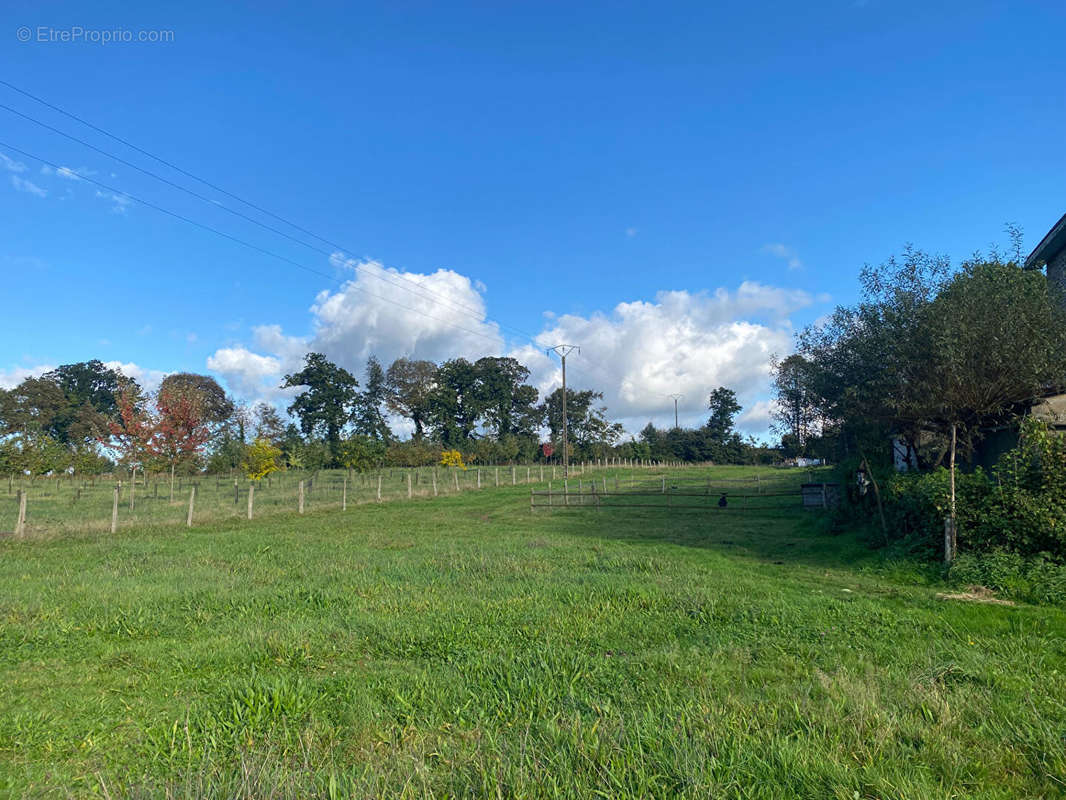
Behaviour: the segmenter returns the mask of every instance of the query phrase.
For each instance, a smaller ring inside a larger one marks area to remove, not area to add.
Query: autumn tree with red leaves
[[[156,394],[150,408],[135,395],[123,394],[118,401],[120,421],[110,424],[111,441],[107,444],[121,453],[120,461],[131,466],[138,465],[146,466],[152,460],[169,464],[171,477],[171,497],[172,501],[175,469],[179,463],[192,461],[211,435],[209,415],[200,393],[179,387],[164,386]]]

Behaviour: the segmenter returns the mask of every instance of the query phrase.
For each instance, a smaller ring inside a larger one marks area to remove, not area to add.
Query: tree
[[[724,387],[719,387],[710,394],[708,407],[711,413],[705,428],[714,442],[725,443],[734,433],[734,419],[742,408],[738,402],[734,391]]]
[[[444,362],[438,369],[434,388],[429,397],[429,419],[436,433],[446,448],[459,448],[470,442],[483,412],[482,397],[478,389],[479,375],[475,365],[462,357]]]
[[[606,406],[597,406],[595,402],[603,399],[603,393],[590,390],[577,391],[567,388],[567,410],[568,438],[572,453],[583,452],[588,455],[603,455],[607,448],[613,446],[623,434],[623,425],[609,422]],[[562,387],[553,391],[543,402],[540,407],[553,441],[561,446],[562,432]]]
[[[433,362],[424,360],[410,360],[406,358],[399,358],[388,368],[386,379],[388,393],[386,402],[390,410],[411,420],[414,426],[414,439],[421,439],[431,412],[431,394],[435,386],[438,368]]]
[[[350,470],[364,472],[379,466],[384,462],[386,451],[386,443],[382,440],[363,435],[355,435],[342,441],[339,450],[340,465]]]
[[[378,441],[387,442],[393,437],[382,411],[388,399],[388,390],[385,373],[375,356],[369,356],[366,367],[365,390],[357,395],[352,420],[356,433]]]
[[[979,430],[1006,422],[1041,396],[1062,389],[1066,383],[1066,310],[1042,273],[1024,270],[1015,264],[994,260],[969,260],[920,315],[922,336],[927,348],[927,357],[915,366],[915,422],[936,427],[950,436],[951,520],[956,518],[955,475],[956,453],[960,436],[968,446]],[[953,544],[945,554],[950,561]]]
[[[267,439],[257,438],[252,444],[247,447],[242,463],[242,467],[250,480],[258,481],[272,473],[281,470],[279,462],[281,455],[281,450]]]
[[[776,402],[771,413],[775,428],[785,444],[785,437],[789,437],[791,455],[801,455],[805,453],[812,434],[812,427],[818,416],[810,383],[811,364],[801,355],[793,354],[780,361],[775,358],[772,362],[773,384]]]
[[[334,464],[338,461],[338,448],[343,428],[351,418],[356,399],[358,383],[351,373],[328,360],[321,353],[309,353],[305,358],[305,366],[301,371],[286,376],[280,388],[307,387],[304,391],[296,396],[288,411],[299,418],[301,430],[305,436],[324,434]]]
[[[285,440],[285,425],[280,415],[275,408],[267,403],[261,401],[254,406],[251,413],[253,431],[256,439],[264,439],[278,446]]]
[[[209,376],[192,373],[174,373],[163,379],[159,389],[160,393],[170,397],[183,397],[197,404],[204,423],[211,425],[221,425],[229,420],[235,409],[235,405],[215,379]]]
[[[499,441],[510,435],[533,436],[540,424],[542,417],[536,410],[538,391],[524,382],[529,378],[530,371],[513,357],[484,357],[475,363],[480,407],[484,409],[485,423]]]

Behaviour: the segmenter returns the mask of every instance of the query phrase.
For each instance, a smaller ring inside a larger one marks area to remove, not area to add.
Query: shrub
[[[462,469],[466,469],[463,461],[462,454],[457,450],[446,450],[441,453],[440,465],[446,467],[456,467]]]
[[[1000,549],[994,549],[983,553],[961,553],[949,568],[948,578],[951,583],[960,587],[978,585],[993,589],[1005,596],[1029,602],[1066,605],[1066,567],[1044,552],[1031,556],[1024,556],[1016,552]]]

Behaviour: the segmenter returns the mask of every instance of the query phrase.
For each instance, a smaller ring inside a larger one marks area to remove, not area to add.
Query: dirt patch
[[[1003,599],[996,597],[992,591],[986,587],[982,586],[967,586],[965,591],[952,593],[938,593],[937,598],[947,600],[954,600],[1011,606],[1017,605],[1012,601]]]

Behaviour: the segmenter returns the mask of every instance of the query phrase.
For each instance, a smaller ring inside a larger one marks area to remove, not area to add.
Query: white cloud
[[[276,357],[257,354],[243,347],[220,348],[206,360],[207,367],[224,378],[231,390],[244,397],[256,399],[278,395],[278,385],[282,372],[282,362]]]
[[[142,367],[132,362],[122,362],[113,360],[103,362],[105,367],[116,370],[124,375],[137,381],[140,386],[147,391],[156,391],[163,380],[170,372]]]
[[[679,406],[683,424],[700,424],[705,420],[708,394],[719,385],[734,389],[746,410],[739,421],[746,432],[762,433],[768,425],[769,362],[772,355],[789,353],[793,338],[792,313],[829,298],[746,280],[733,290],[721,288],[711,292],[661,291],[653,300],[622,303],[609,312],[585,316],[544,313],[544,327],[533,343],[508,347],[495,323],[486,320],[483,293],[471,279],[447,269],[427,275],[387,269],[375,262],[355,262],[336,255],[330,260],[336,268],[355,270],[356,276],[337,289],[320,292],[311,307],[310,336],[292,336],[276,324],[254,327],[252,347],[232,346],[218,350],[208,359],[208,367],[222,376],[234,391],[247,396],[278,398],[281,375],[299,368],[307,351],[320,351],[361,378],[366,358],[373,353],[386,366],[399,355],[438,361],[459,356],[470,358],[508,353],[531,369],[531,380],[543,396],[560,384],[559,362],[546,356],[545,348],[560,343],[581,344],[581,352],[568,359],[568,385],[603,391],[610,415],[635,433],[650,420],[662,426],[673,422],[673,393],[684,394]],[[477,319],[456,309],[471,308]]]
[[[131,202],[130,198],[124,195],[96,190],[95,195],[98,198],[106,199],[112,202],[111,212],[118,214],[125,214]]]
[[[25,164],[15,160],[0,152],[0,167],[11,172],[24,172],[27,168]]]
[[[802,269],[803,263],[794,248],[788,246],[780,243],[770,243],[765,245],[761,248],[761,252],[772,255],[787,262],[788,269],[793,270]]]
[[[16,386],[27,378],[32,378],[37,377],[56,368],[51,365],[38,365],[31,367],[26,367],[16,366],[8,370],[0,369],[0,389],[10,389]]]
[[[28,180],[24,179],[17,175],[11,175],[11,184],[16,190],[34,195],[43,198],[47,196],[48,192],[44,189]]]
[[[79,181],[84,176],[93,176],[97,172],[86,167],[73,168],[65,166],[61,166],[54,169],[50,166],[44,164],[41,168],[41,173],[47,175],[54,175],[69,180]]]
[[[679,404],[683,425],[704,422],[708,396],[715,387],[726,386],[737,392],[741,404],[751,409],[743,427],[754,432],[765,430],[765,416],[760,405],[769,389],[770,356],[791,350],[793,329],[788,315],[816,301],[809,293],[744,282],[733,292],[721,289],[711,293],[661,291],[653,302],[642,301],[619,304],[610,314],[564,315],[548,323],[552,325],[537,337],[538,348],[526,345],[512,354],[532,369],[542,393],[559,384],[558,362],[547,358],[543,349],[558,343],[580,343],[582,351],[568,358],[568,385],[577,388],[595,388],[603,391],[611,416],[622,421],[630,431],[637,431],[650,420],[659,425],[672,424],[674,392],[684,394]]]

